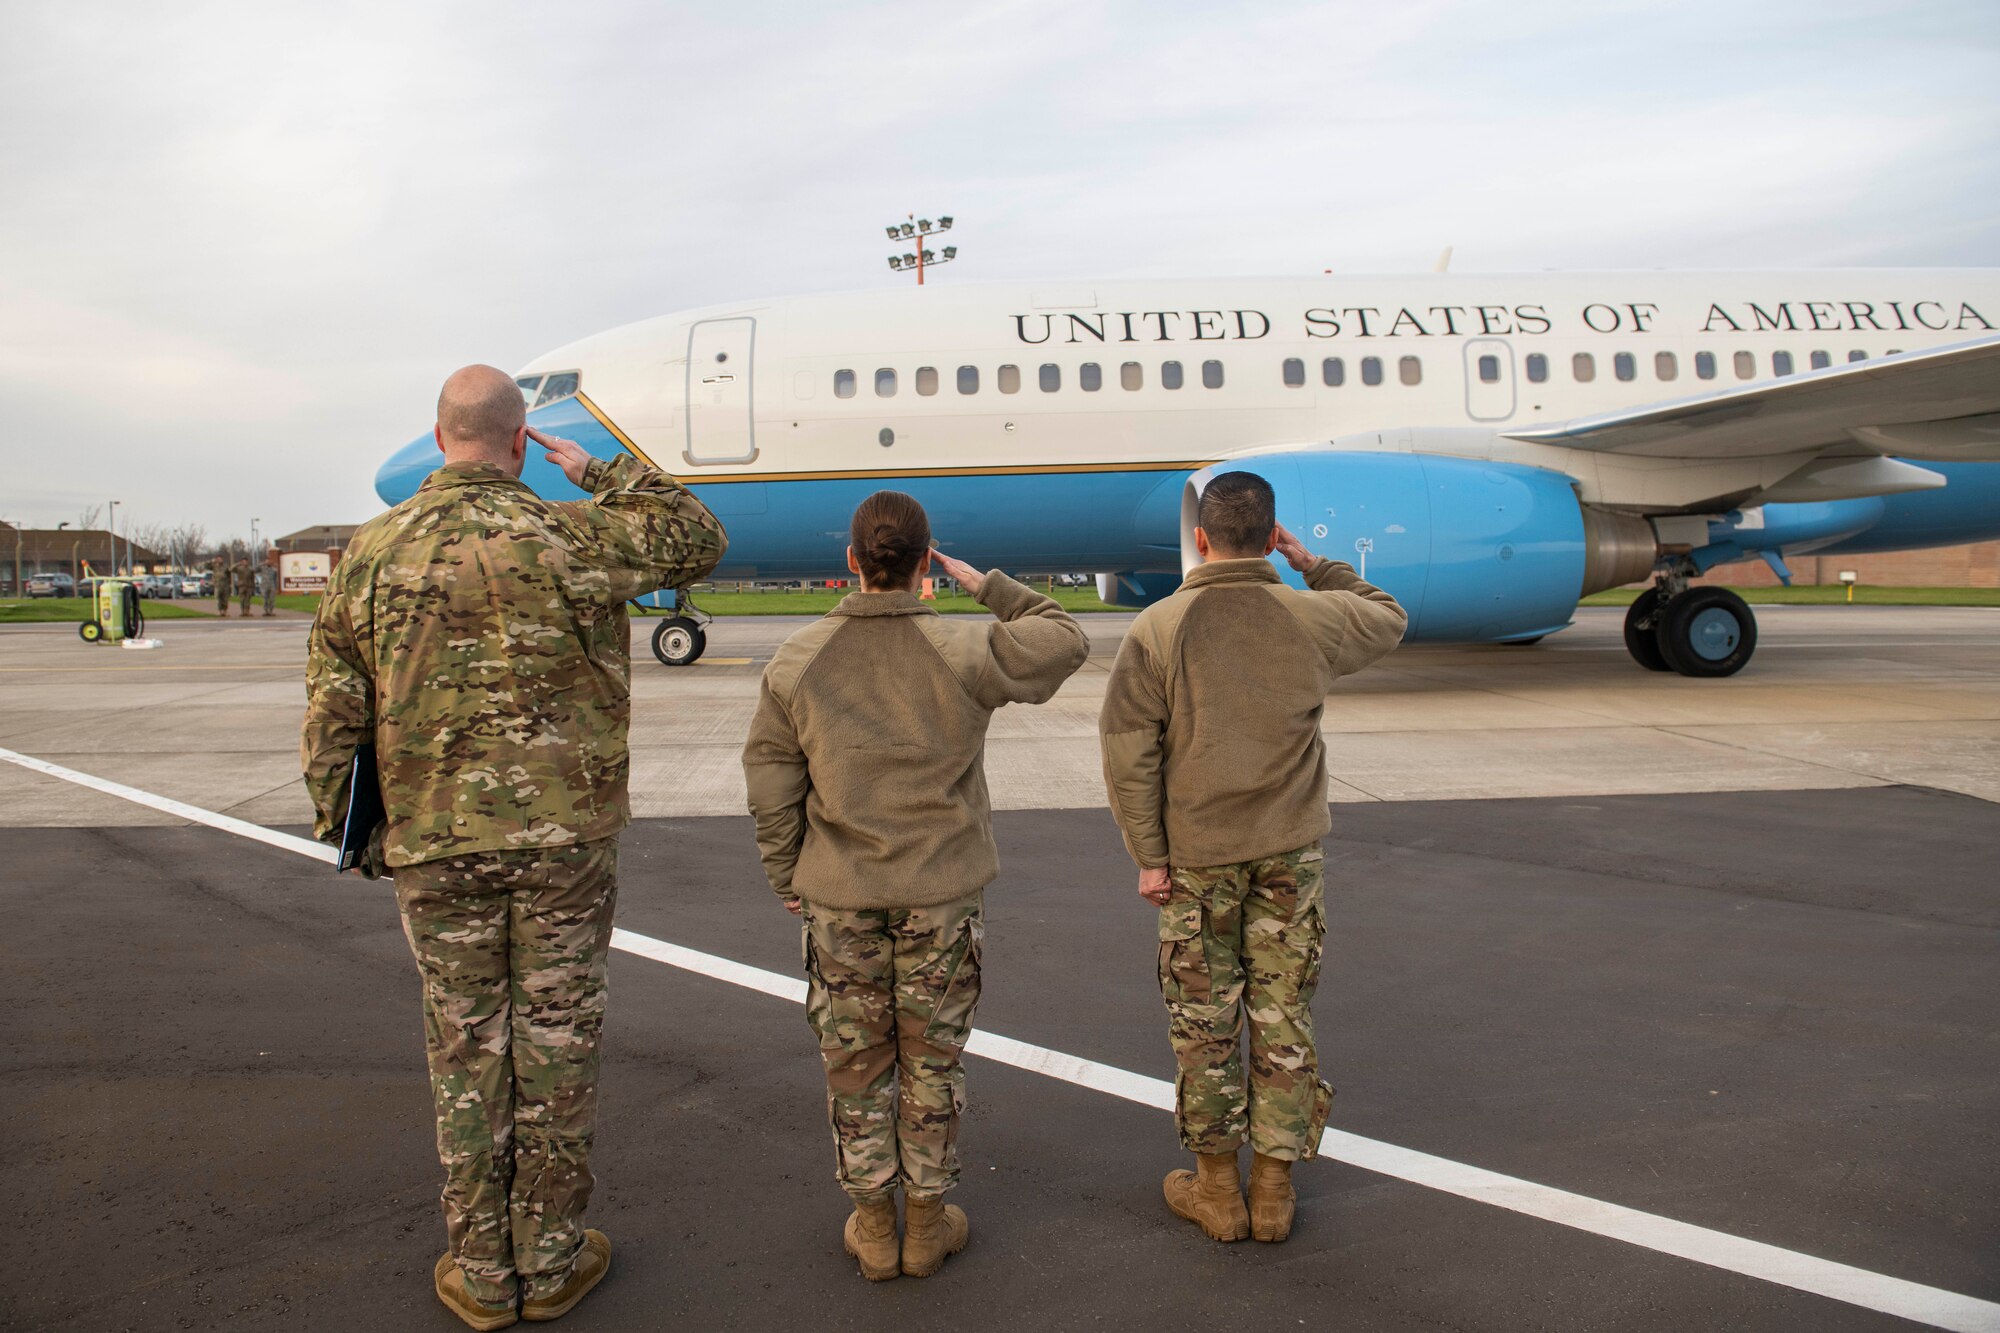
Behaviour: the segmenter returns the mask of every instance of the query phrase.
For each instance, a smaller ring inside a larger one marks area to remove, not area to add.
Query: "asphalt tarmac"
[[[1341,804],[1328,848],[1330,947],[1316,1015],[1337,1128],[1953,1292],[2000,1300],[2000,1081],[1993,996],[2000,991],[2000,818],[1973,795],[1893,785],[1835,790]],[[334,878],[322,864],[204,827],[0,828],[0,996],[13,1020],[0,1056],[0,1186],[18,1218],[0,1325],[9,1329],[459,1329],[430,1293],[429,1269],[443,1246],[415,977],[387,886]],[[959,1200],[973,1218],[972,1246],[931,1280],[866,1284],[843,1253],[816,1051],[796,1004],[615,952],[592,1221],[615,1240],[613,1275],[564,1324],[575,1329],[1849,1329],[1909,1327],[1895,1318],[1327,1161],[1299,1167],[1299,1221],[1288,1244],[1217,1246],[1165,1211],[1158,1179],[1182,1160],[1166,1113],[974,1057]],[[1002,812],[1003,877],[990,892],[983,1029],[1156,1077],[1172,1077],[1154,973],[1154,926],[1103,810]],[[643,819],[626,834],[620,925],[794,976],[799,931],[761,884],[744,818]]]

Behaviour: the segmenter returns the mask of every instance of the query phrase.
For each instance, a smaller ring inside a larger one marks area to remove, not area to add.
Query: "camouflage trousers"
[[[1314,1158],[1334,1091],[1319,1079],[1310,1008],[1319,977],[1324,925],[1321,849],[1311,846],[1257,861],[1210,867],[1173,869],[1171,898],[1159,911],[1159,977],[1177,1062],[1176,1115],[1182,1144],[1195,1153],[1232,1152],[1247,1138],[1256,1152],[1288,1161]],[[1247,1083],[1240,1045],[1247,1016],[1249,1059]]]
[[[843,910],[805,902],[804,948],[809,987],[807,1011],[826,1066],[829,1116],[836,1148],[836,1179],[853,1199],[867,1201],[888,1197],[899,1184],[910,1197],[939,1197],[958,1179],[957,1127],[964,1108],[964,1076],[960,1061],[979,995],[982,893],[949,903],[927,908]]]
[[[474,1297],[492,1305],[549,1294],[563,1283],[583,1239],[582,1218],[595,1182],[588,1165],[596,1110],[600,1042],[606,1006],[606,960],[612,931],[617,851],[615,838],[561,847],[476,853],[397,868],[393,873],[398,902],[423,985],[427,1055],[436,1114],[438,1153],[447,1175],[441,1198],[452,1253]]]

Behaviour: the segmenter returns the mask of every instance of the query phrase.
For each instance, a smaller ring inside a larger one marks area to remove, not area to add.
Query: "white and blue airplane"
[[[1194,501],[1217,470],[1253,470],[1276,487],[1280,520],[1317,552],[1352,562],[1410,610],[1410,641],[1528,643],[1566,627],[1581,596],[1653,577],[1626,620],[1626,644],[1642,666],[1697,676],[1730,675],[1755,651],[1756,621],[1739,597],[1689,580],[1726,561],[1760,555],[1784,578],[1787,556],[1922,548],[2000,537],[2000,269],[1682,273],[1640,272],[1005,283],[815,295],[718,306],[632,323],[538,356],[517,375],[533,424],[607,457],[628,449],[685,481],[729,528],[721,579],[842,578],[849,513],[868,492],[893,486],[921,500],[945,549],[975,564],[1031,574],[1094,570],[1106,601],[1141,607],[1170,594],[1191,564]],[[386,503],[406,499],[439,461],[428,433],[391,456],[375,482]],[[662,661],[681,665],[701,654],[704,616],[684,594],[653,640]],[[531,456],[525,480],[550,499],[579,494],[550,464]]]

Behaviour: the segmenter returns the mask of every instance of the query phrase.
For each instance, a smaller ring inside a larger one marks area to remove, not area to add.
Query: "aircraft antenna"
[[[1444,248],[1435,262],[1432,271],[1441,274],[1447,272],[1453,255],[1454,247],[1449,245]]]

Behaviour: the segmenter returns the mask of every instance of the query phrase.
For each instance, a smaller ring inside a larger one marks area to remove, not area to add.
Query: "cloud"
[[[1991,82],[2000,12],[1977,2],[1883,7],[1835,0],[1479,4],[1467,0],[1219,6],[1171,0],[1020,0],[918,11],[887,4],[271,4],[33,6],[13,16],[1,59],[0,380],[15,434],[0,511],[46,521],[70,516],[80,460],[126,484],[138,520],[193,518],[220,532],[358,519],[377,508],[369,483],[382,455],[426,429],[438,379],[466,360],[511,364],[618,322],[744,296],[888,284],[877,227],[909,209],[954,212],[963,259],[941,279],[1423,269],[1449,243],[1462,270],[1986,262],[1992,255],[2000,129]]]

